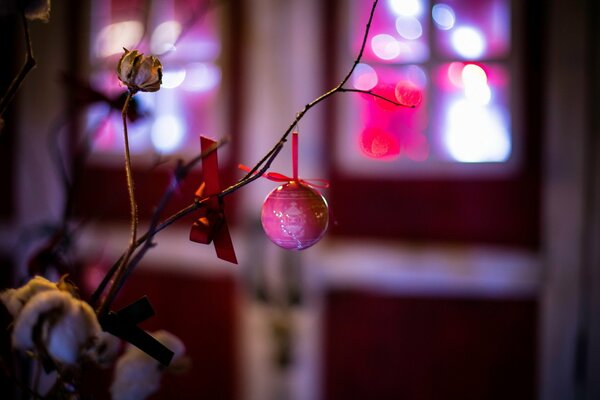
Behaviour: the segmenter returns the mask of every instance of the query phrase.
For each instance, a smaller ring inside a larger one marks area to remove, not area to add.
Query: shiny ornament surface
[[[268,195],[262,207],[261,220],[264,231],[271,241],[283,248],[291,250],[300,250],[310,247],[319,241],[327,231],[329,217],[328,206],[324,197],[316,190],[303,183],[296,181],[291,181],[276,188]]]

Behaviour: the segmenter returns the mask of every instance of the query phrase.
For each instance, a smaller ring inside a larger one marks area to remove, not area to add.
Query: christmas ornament
[[[277,245],[283,248],[291,250],[300,250],[310,247],[319,241],[326,232],[328,225],[328,206],[326,200],[318,191],[299,181],[291,181],[274,189],[266,198],[262,208],[261,221],[263,228],[268,238]]]
[[[237,260],[227,224],[225,219],[223,198],[213,195],[221,192],[218,173],[218,163],[217,152],[213,151],[207,155],[202,159],[202,172],[204,180],[196,192],[196,198],[201,201],[208,197],[204,205],[199,212],[199,218],[194,222],[190,232],[190,240],[198,243],[209,244],[213,241],[218,258],[237,264]],[[201,136],[201,148],[202,152],[208,151],[216,142],[208,138]],[[204,191],[209,193],[207,196]]]
[[[261,213],[261,223],[268,238],[277,245],[283,248],[291,250],[301,250],[312,246],[322,238],[328,227],[329,214],[327,201],[316,188],[328,188],[328,182],[321,179],[304,180],[298,178],[298,132],[292,132],[292,144],[293,178],[277,173],[268,173],[262,176],[268,179],[278,182],[286,182],[269,193],[264,202]],[[248,167],[240,166],[244,170],[248,171]]]

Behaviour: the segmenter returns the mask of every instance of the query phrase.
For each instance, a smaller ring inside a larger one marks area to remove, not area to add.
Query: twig
[[[382,95],[375,93],[370,90],[366,90],[346,88],[341,88],[340,87],[339,92],[345,93],[347,92],[360,93],[375,97],[392,104],[392,105],[409,108],[416,108],[416,106],[414,105],[406,105],[390,99]]]
[[[98,309],[98,316],[106,312],[114,300],[114,298],[126,280],[129,275],[141,260],[147,251],[153,246],[152,241],[153,237],[161,230],[165,228],[164,223],[160,223],[160,217],[165,207],[182,180],[184,180],[192,169],[204,158],[215,151],[230,140],[226,138],[215,144],[184,164],[180,160],[176,167],[170,184],[160,200],[158,205],[153,213],[147,232],[137,240],[133,248],[137,248],[144,243],[144,245],[130,262],[121,276],[116,278],[107,295],[103,300]],[[125,255],[122,255],[107,273],[102,281],[91,297],[90,302],[93,306],[97,302],[100,296],[104,291],[110,280],[123,262]],[[181,217],[179,215],[173,222]]]
[[[25,33],[26,51],[26,59],[21,69],[10,85],[3,97],[0,100],[0,117],[2,117],[23,82],[28,74],[36,65],[36,60],[34,59],[28,23],[28,22],[23,11],[21,14],[24,32]]]

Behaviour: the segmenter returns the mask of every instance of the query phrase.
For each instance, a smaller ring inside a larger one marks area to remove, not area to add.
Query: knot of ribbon
[[[147,297],[145,296],[116,312],[111,311],[100,319],[100,323],[104,331],[108,332],[115,336],[132,344],[165,366],[169,365],[174,355],[172,351],[137,325],[154,316],[154,311]]]
[[[298,132],[292,132],[292,156],[293,176],[291,177],[275,172],[270,172],[262,174],[261,176],[275,182],[298,182],[310,187],[324,189],[329,187],[329,181],[324,179],[317,178],[303,179],[299,179],[298,174]],[[239,163],[238,168],[246,172],[250,172],[251,168]]]
[[[207,244],[214,243],[216,252],[218,258],[237,264],[237,260],[225,216],[223,199],[213,195],[206,195],[205,191],[211,194],[219,193],[221,191],[218,173],[218,163],[217,152],[213,151],[202,159],[202,173],[203,181],[200,185],[195,194],[196,200],[205,202],[204,203],[198,213],[198,217],[191,227],[190,236],[190,240],[198,243]],[[201,151],[205,151],[217,143],[209,138],[201,136]]]

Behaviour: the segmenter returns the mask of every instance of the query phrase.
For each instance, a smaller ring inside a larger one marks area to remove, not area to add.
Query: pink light
[[[399,103],[408,106],[416,106],[420,104],[422,100],[422,90],[410,81],[401,81],[396,84],[395,90],[395,97]]]
[[[392,100],[396,99],[395,86],[387,84],[384,85],[380,84],[372,91],[388,99]],[[374,101],[378,108],[382,109],[386,111],[393,111],[397,110],[398,106],[388,101],[378,98],[374,98]]]
[[[367,157],[382,160],[391,160],[397,158],[400,153],[400,146],[398,141],[390,132],[378,127],[368,127],[361,133],[360,142],[360,148]]]
[[[454,86],[458,88],[462,88],[462,71],[464,67],[464,64],[460,62],[452,62],[448,67],[447,71],[447,75],[449,80]]]
[[[429,145],[425,136],[419,133],[415,133],[407,136],[404,140],[403,146],[407,157],[414,161],[418,162],[427,160],[429,156]]]

